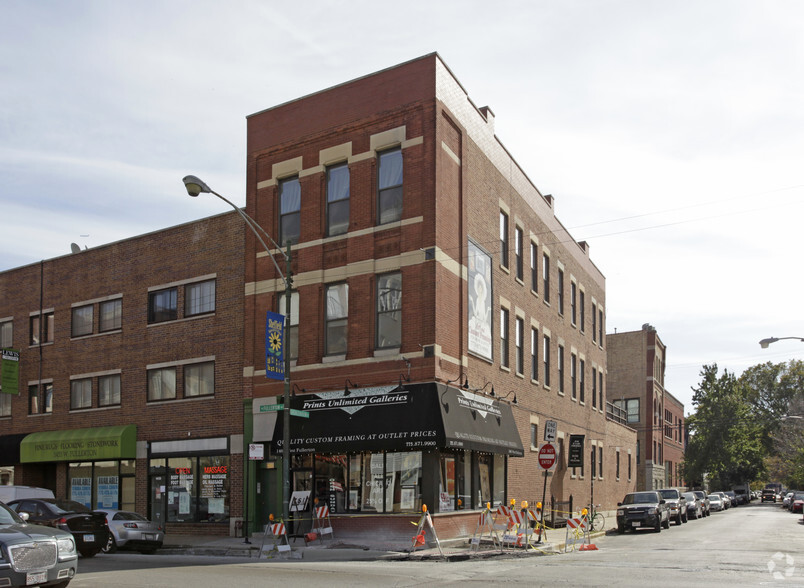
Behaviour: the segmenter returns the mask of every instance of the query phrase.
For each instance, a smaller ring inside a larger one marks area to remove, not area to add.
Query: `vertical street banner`
[[[583,467],[583,461],[585,437],[584,435],[570,435],[569,450],[567,467]]]
[[[284,325],[285,319],[284,315],[268,311],[266,321],[266,335],[265,346],[266,368],[266,377],[278,380],[283,380],[285,376],[284,371]]]
[[[19,365],[20,353],[18,350],[6,349],[2,349],[2,359],[0,365],[0,392],[10,394],[19,395]]]
[[[468,304],[469,308],[468,319],[468,347],[470,351],[492,361],[492,292],[491,269],[491,256],[469,239],[467,248],[468,256]]]

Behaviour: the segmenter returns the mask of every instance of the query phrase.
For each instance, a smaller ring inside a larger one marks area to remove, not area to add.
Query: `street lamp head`
[[[210,188],[201,180],[197,176],[189,175],[183,178],[183,182],[190,196],[195,197],[203,192],[208,193],[212,192]]]
[[[768,338],[766,338],[761,340],[759,343],[762,349],[767,349],[771,343],[774,343],[778,341],[778,338],[772,337]]]

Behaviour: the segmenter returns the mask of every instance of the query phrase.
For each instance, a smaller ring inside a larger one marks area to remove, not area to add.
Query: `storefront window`
[[[199,458],[200,492],[198,503],[198,516],[201,521],[214,522],[226,521],[229,517],[229,492],[230,488],[229,467],[229,456],[208,456]]]
[[[441,454],[440,459],[439,500],[439,512],[450,512],[456,510],[455,457],[450,454]]]
[[[84,462],[79,463],[70,463],[68,470],[69,498],[84,505],[88,508],[92,508],[92,463]]]
[[[193,498],[195,494],[195,459],[182,457],[168,458],[167,517],[167,522],[195,522],[195,506]]]
[[[493,471],[492,456],[487,454],[481,454],[477,456],[478,470],[478,484],[477,488],[478,504],[481,505],[492,502],[492,481]]]
[[[104,508],[119,509],[119,485],[118,466],[116,462],[96,462],[94,472],[94,483],[96,490],[96,508]]]
[[[457,509],[469,509],[473,508],[471,500],[471,455],[465,451],[455,451],[456,467],[456,487],[458,503]]]
[[[341,513],[346,511],[345,485],[347,464],[347,457],[343,455],[331,455],[315,454],[315,496],[318,500],[318,506],[328,505],[331,513]]]
[[[68,465],[68,495],[70,499],[80,503],[91,509],[96,508],[105,508],[133,510],[135,506],[135,460],[115,460],[92,462],[73,462]]]
[[[493,487],[493,503],[497,505],[505,503],[505,483],[506,479],[505,466],[506,463],[504,455],[496,454],[493,457],[494,466]]]
[[[419,511],[421,506],[422,472],[422,452],[400,452],[398,453],[387,453],[386,458],[386,512],[412,512]]]

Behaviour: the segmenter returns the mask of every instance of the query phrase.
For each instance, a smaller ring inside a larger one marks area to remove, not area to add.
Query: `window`
[[[122,323],[122,298],[108,301],[101,302],[99,306],[99,332],[104,332],[121,329]]]
[[[531,423],[530,427],[531,439],[531,449],[534,450],[538,449],[539,445],[538,432],[538,424]]]
[[[289,340],[285,343],[285,347],[290,354],[290,360],[298,360],[299,312],[299,292],[291,292],[290,299],[291,303],[289,333],[287,335]],[[285,293],[278,298],[278,308],[277,312],[282,315],[286,315],[287,310]]]
[[[515,333],[516,357],[516,374],[524,374],[524,319],[517,317],[515,323],[516,332]]]
[[[523,231],[520,227],[516,227],[515,232],[515,252],[516,274],[516,278],[521,281],[523,280],[524,272],[523,263],[524,265],[523,256]]]
[[[538,365],[539,361],[538,348],[538,330],[535,328],[531,328],[531,379],[538,382],[538,371],[539,373]]]
[[[585,403],[585,360],[581,359],[579,361],[579,400],[581,404]]]
[[[577,356],[573,353],[571,353],[570,369],[571,389],[571,397],[577,401]]]
[[[598,371],[598,385],[599,403],[599,407],[601,411],[605,411],[604,396],[604,386],[603,375],[602,371]]]
[[[170,288],[149,292],[148,320],[149,324],[157,323],[176,320],[178,318],[177,309],[177,287]]]
[[[279,181],[279,204],[280,210],[279,225],[279,243],[282,247],[289,242],[294,244],[299,242],[300,234],[300,185],[298,177],[295,177]]]
[[[597,474],[596,467],[597,458],[596,451],[596,447],[592,446],[590,455],[591,473],[592,478],[595,478]]]
[[[403,161],[401,148],[397,148],[379,154],[378,178],[378,223],[383,224],[401,220],[403,205]]]
[[[597,312],[595,302],[592,305],[592,339],[595,343],[597,339]]]
[[[0,349],[4,348],[8,348],[12,347],[13,343],[13,321],[9,320],[0,322]]]
[[[176,398],[176,367],[168,367],[170,368],[153,369],[148,371],[148,388],[147,397],[148,401],[172,400]]]
[[[640,442],[641,441],[637,440],[636,449],[636,464],[639,465],[640,463]]]
[[[603,333],[604,329],[603,324],[603,313],[602,308],[598,307],[598,336],[600,348],[604,346],[604,342]]]
[[[40,343],[52,343],[54,340],[54,314],[52,311],[41,314],[37,314],[30,317],[30,338],[29,340],[31,345],[39,345]]]
[[[505,212],[500,211],[499,227],[500,231],[500,264],[505,268],[509,268],[509,246],[508,233],[509,217]]]
[[[546,335],[543,338],[543,378],[545,387],[550,387],[550,337]]]
[[[401,346],[402,326],[401,321],[402,299],[402,276],[400,272],[377,276],[376,307],[377,316],[376,321],[376,345],[377,349],[390,348],[396,348]]]
[[[206,281],[185,285],[185,305],[184,316],[186,317],[214,312],[215,311],[216,285],[216,281],[214,279]]]
[[[509,310],[505,308],[501,308],[500,319],[500,338],[501,342],[500,351],[501,356],[500,361],[502,367],[509,367],[509,325],[508,327]]]
[[[585,294],[583,290],[580,290],[579,295],[579,307],[580,331],[583,333],[585,330]]]
[[[0,417],[7,417],[11,416],[11,402],[12,394],[4,394],[0,389]]]
[[[530,258],[531,280],[531,290],[534,292],[538,292],[538,272],[537,268],[538,264],[537,251],[537,245],[531,241],[530,248]]]
[[[332,236],[346,233],[349,227],[350,207],[350,174],[348,165],[345,163],[327,168],[327,235]]]
[[[543,281],[543,298],[545,302],[550,302],[550,275],[549,271],[550,265],[550,258],[547,254],[543,254],[543,267],[542,271]]]
[[[93,334],[93,305],[90,304],[72,309],[72,320],[71,337],[76,337]]]
[[[209,396],[214,395],[215,388],[214,383],[214,362],[205,362],[200,364],[186,365],[184,368],[184,397]]]
[[[603,447],[601,446],[602,447],[598,447],[598,478],[601,479],[603,478]]]
[[[559,268],[557,275],[557,280],[558,310],[559,314],[564,314],[564,271]]]
[[[620,451],[616,451],[616,479],[619,480],[620,478]]]
[[[564,394],[564,375],[565,371],[564,364],[564,345],[558,345],[557,350],[558,376],[558,389],[559,393]]]
[[[70,410],[89,408],[92,408],[92,381],[89,377],[84,379],[76,380],[71,380]]]
[[[627,468],[628,480],[630,481],[632,477],[632,456],[630,452],[629,452],[627,456]]]
[[[592,372],[592,391],[591,395],[592,399],[592,407],[597,409],[597,383],[596,370],[593,363]]]
[[[121,402],[121,378],[120,374],[113,374],[99,377],[98,382],[98,396],[99,406],[106,406],[119,405]]]
[[[325,355],[338,355],[345,354],[347,350],[348,318],[348,284],[342,283],[326,286],[325,309]]]
[[[577,287],[576,283],[571,281],[570,290],[571,319],[571,324],[576,326],[577,320]]]
[[[628,423],[638,423],[640,419],[640,404],[639,398],[632,398],[628,399],[619,399],[613,401],[613,405],[625,411],[626,413],[626,418]]]
[[[41,383],[29,385],[29,414],[33,415],[40,414],[47,414],[52,413],[53,405],[53,383]]]

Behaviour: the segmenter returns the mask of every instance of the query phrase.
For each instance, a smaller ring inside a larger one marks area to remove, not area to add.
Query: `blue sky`
[[[802,358],[802,343],[783,340],[762,351],[757,342],[767,336],[804,336],[799,299],[802,284],[799,237],[804,209],[804,35],[804,3],[796,1],[630,1],[409,2],[394,8],[374,2],[182,1],[139,2],[3,0],[0,24],[0,141],[1,271],[69,253],[71,243],[92,247],[225,211],[218,199],[188,199],[180,179],[193,173],[240,206],[245,202],[245,117],[250,114],[437,50],[477,105],[492,107],[498,137],[540,190],[554,195],[557,215],[576,239],[590,242],[592,258],[607,278],[607,330],[625,332],[652,323],[668,348],[666,388],[691,408],[691,392],[703,364],[715,363],[737,373],[755,363]]]

